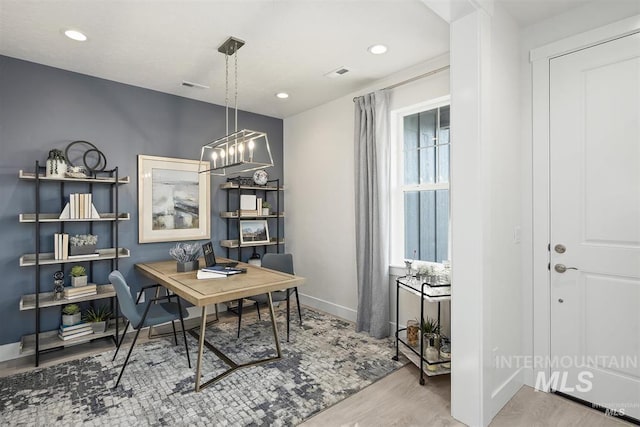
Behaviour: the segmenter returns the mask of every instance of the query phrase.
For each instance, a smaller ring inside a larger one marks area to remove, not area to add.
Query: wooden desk
[[[270,292],[283,289],[303,285],[305,278],[241,263],[237,266],[247,268],[247,273],[233,275],[225,278],[207,279],[197,279],[195,271],[178,273],[176,261],[162,261],[158,262],[135,264],[136,269],[145,276],[155,281],[196,306],[201,307],[202,313],[200,330],[199,334],[194,331],[189,331],[199,342],[195,386],[196,391],[206,387],[219,380],[234,371],[243,367],[256,365],[279,359],[282,357],[271,296]],[[267,293],[268,303],[275,341],[277,356],[241,364],[236,364],[223,353],[205,340],[205,333],[207,313],[207,305],[234,300]],[[205,346],[211,350],[226,363],[230,366],[228,370],[212,379],[201,384],[201,374],[203,350]]]

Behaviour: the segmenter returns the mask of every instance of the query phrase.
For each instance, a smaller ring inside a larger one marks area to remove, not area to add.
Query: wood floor
[[[450,379],[449,375],[429,378],[424,386],[418,384],[419,370],[410,364],[389,375],[357,393],[307,420],[301,426],[305,427],[346,426],[352,427],[375,426],[457,426],[463,425],[450,416]],[[605,415],[599,412],[554,395],[537,392],[525,385],[507,404],[494,419],[490,426],[497,427],[542,426],[584,426],[588,427],[629,426],[626,422]],[[111,341],[105,339],[91,344],[87,344],[42,355],[40,367],[44,367],[114,349]],[[32,357],[0,362],[0,377],[22,372],[34,370]],[[237,321],[237,317],[222,315],[220,321]],[[196,326],[198,319],[186,319],[187,327]],[[141,333],[139,342],[148,341],[147,333]],[[256,314],[246,314],[247,321]]]

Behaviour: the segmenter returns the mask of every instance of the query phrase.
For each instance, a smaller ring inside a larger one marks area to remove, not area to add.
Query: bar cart
[[[436,280],[430,280],[420,281],[416,277],[408,276],[404,276],[396,279],[396,354],[392,359],[398,361],[400,351],[413,363],[420,368],[420,377],[419,381],[420,385],[425,385],[424,375],[431,376],[447,374],[451,372],[450,366],[451,360],[438,357],[437,361],[428,361],[424,355],[426,344],[425,345],[423,334],[419,333],[418,345],[414,347],[408,341],[401,338],[400,333],[408,329],[399,327],[400,291],[403,290],[419,297],[420,303],[420,326],[424,321],[424,301],[437,304],[437,320],[439,325],[441,320],[441,302],[451,300],[451,287],[450,283],[440,283]]]

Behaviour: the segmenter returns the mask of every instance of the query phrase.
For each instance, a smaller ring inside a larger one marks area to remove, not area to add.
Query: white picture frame
[[[240,245],[249,245],[270,243],[268,224],[267,220],[240,220]]]
[[[210,179],[208,174],[199,174],[200,160],[193,160],[143,155],[138,155],[138,221],[139,243],[147,243],[210,239],[211,208],[210,203]]]

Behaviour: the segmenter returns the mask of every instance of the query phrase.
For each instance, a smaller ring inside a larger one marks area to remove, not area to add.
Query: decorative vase
[[[69,255],[73,256],[78,255],[87,255],[92,254],[96,252],[96,245],[84,245],[80,246],[70,246],[69,249]]]
[[[64,160],[56,159],[47,159],[46,164],[46,177],[64,177],[67,170],[67,164]]]
[[[268,216],[270,213],[270,209],[268,208],[262,208],[262,215],[264,216]]]
[[[194,260],[196,261],[186,262],[177,262],[177,271],[180,272],[185,272],[197,270],[199,269],[199,260]]]
[[[80,323],[81,319],[81,313],[79,312],[72,315],[68,315],[64,314],[62,316],[62,324],[65,326],[71,326]]]
[[[107,323],[106,321],[100,321],[98,322],[92,322],[91,325],[92,328],[94,333],[99,334],[99,333],[103,333],[106,331]]]
[[[79,287],[86,286],[88,282],[88,278],[85,274],[85,276],[72,276],[71,279],[71,283],[72,287]]]

